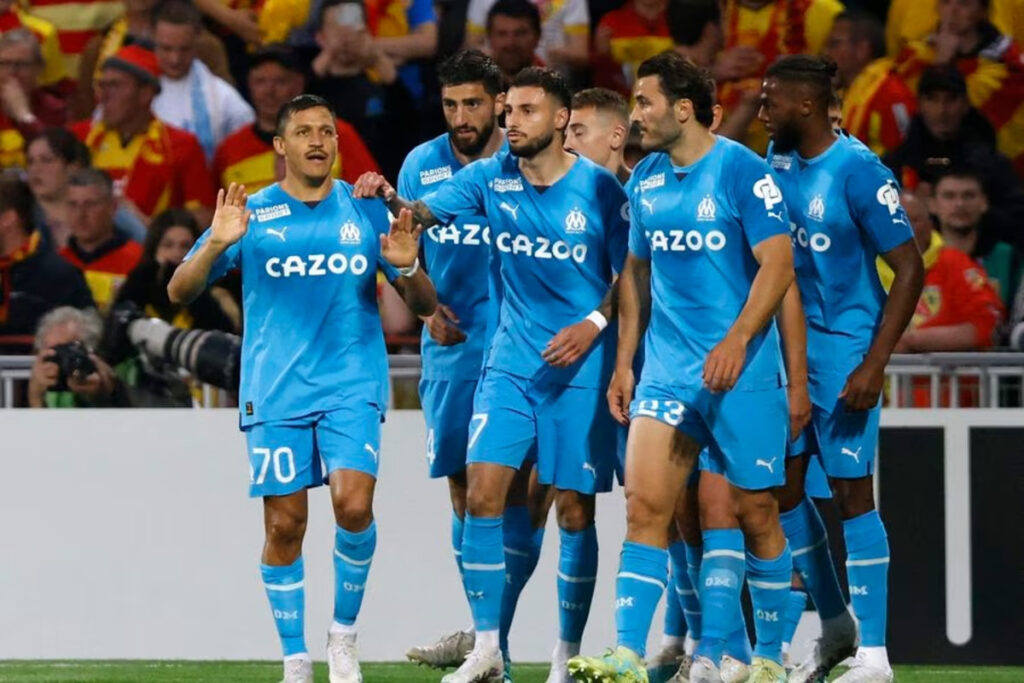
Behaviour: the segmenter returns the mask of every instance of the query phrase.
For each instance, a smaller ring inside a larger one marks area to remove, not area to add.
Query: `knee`
[[[635,532],[640,530],[657,529],[662,532],[666,530],[672,517],[671,506],[662,505],[645,492],[637,491],[627,491],[626,498],[627,526],[630,531]]]
[[[503,497],[489,487],[481,485],[471,485],[467,493],[466,502],[466,512],[475,517],[496,517],[502,514],[505,504]]]
[[[563,491],[558,493],[556,509],[558,527],[567,531],[576,532],[584,530],[594,522],[594,497],[571,491]]]
[[[797,481],[788,478],[785,486],[779,490],[778,497],[778,508],[780,512],[788,512],[796,508],[805,499],[805,492],[803,480]]]
[[[369,496],[350,495],[335,503],[334,508],[335,519],[338,526],[348,531],[357,532],[366,529],[372,521],[372,504]]]
[[[845,521],[865,514],[875,509],[873,485],[872,477],[868,476],[863,478],[851,480],[834,480],[833,484],[841,518]]]
[[[771,534],[779,524],[779,509],[778,502],[774,494],[769,491],[747,493],[743,495],[737,507],[739,522],[746,538],[756,538]]]
[[[306,517],[288,514],[279,510],[272,514],[268,515],[265,526],[266,541],[267,545],[284,554],[297,556],[300,549],[306,528]]]
[[[702,496],[699,505],[699,524],[696,529],[683,526],[683,532],[686,538],[700,538],[701,529],[707,530],[714,529],[725,529],[736,528],[739,524],[734,504],[730,496]]]

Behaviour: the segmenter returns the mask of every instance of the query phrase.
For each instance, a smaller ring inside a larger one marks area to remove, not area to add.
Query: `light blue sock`
[[[686,574],[693,593],[683,593],[683,609],[690,637],[695,641],[701,640],[702,630],[702,609],[700,601],[700,573],[703,551],[703,546],[686,544],[685,548],[686,556]]]
[[[737,608],[732,618],[734,627],[732,632],[725,642],[722,649],[723,654],[734,658],[748,665],[751,663],[753,652],[744,613],[740,603]]]
[[[668,575],[668,554],[666,550],[625,540],[620,557],[620,567],[616,582],[616,608],[617,644],[630,649],[641,657],[645,655],[648,634],[656,607],[666,588]]]
[[[887,608],[887,579],[889,563],[889,548],[886,531],[877,511],[873,511],[843,522],[844,535],[847,549],[847,572],[853,611],[859,623],[861,640],[862,647],[883,647],[886,642]]]
[[[592,524],[584,530],[577,532],[560,529],[560,547],[557,586],[559,605],[560,640],[569,643],[580,643],[590,611],[596,581],[598,561],[598,540],[595,526]]]
[[[802,589],[796,588],[792,588],[790,593],[785,612],[785,624],[783,636],[783,643],[784,647],[792,643],[794,636],[806,607],[808,594]]]
[[[451,521],[451,541],[453,554],[460,576],[460,578],[463,574],[462,563],[462,544],[464,532],[464,522],[453,510]]]
[[[745,572],[744,536],[739,529],[717,529],[703,531],[703,552],[700,569],[699,590],[703,613],[701,639],[695,654],[707,657],[714,662],[721,660],[726,640],[736,632],[736,621],[740,606],[740,598]]]
[[[337,525],[333,558],[335,573],[335,590],[334,621],[341,624],[353,625],[359,613],[372,560],[376,545],[377,537],[375,520],[367,528],[358,532],[352,532]]]
[[[505,584],[505,556],[503,550],[502,517],[475,517],[466,513],[462,549],[464,585],[469,600],[476,632],[498,630]]]
[[[535,532],[526,506],[508,506],[505,511],[503,519],[503,546],[505,565],[505,581],[501,604],[500,633],[500,643],[502,651],[507,655],[508,651],[508,636],[520,595],[535,569],[539,556],[539,549],[535,547]]]
[[[285,657],[308,652],[304,638],[304,570],[303,559],[301,555],[293,564],[286,566],[273,566],[261,564],[262,577],[283,651]]]
[[[747,579],[755,620],[756,642],[753,655],[782,663],[782,647],[786,608],[792,580],[792,559],[788,542],[782,552],[775,558],[759,558],[752,554],[747,553]]]
[[[696,600],[696,595],[691,585],[687,574],[686,555],[686,547],[684,541],[677,541],[670,544],[668,549],[670,561],[669,584],[665,594],[666,605],[663,632],[667,636],[682,639],[687,635],[687,623],[684,611],[684,600]]]
[[[797,507],[780,515],[780,520],[792,550],[794,568],[800,576],[822,620],[832,619],[846,611],[846,605],[833,563],[825,527],[817,508],[809,498],[805,498]]]

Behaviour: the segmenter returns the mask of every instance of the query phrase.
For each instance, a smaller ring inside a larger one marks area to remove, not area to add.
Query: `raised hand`
[[[231,183],[226,191],[222,188],[218,193],[215,212],[211,222],[211,231],[210,242],[215,245],[224,248],[233,244],[242,238],[247,231],[252,212],[246,209],[246,204],[248,196],[243,185]]]
[[[407,209],[402,209],[396,219],[392,221],[389,235],[381,235],[381,254],[386,261],[397,268],[406,268],[412,266],[418,257],[419,247],[419,237],[423,229],[421,225],[414,226],[412,212]]]

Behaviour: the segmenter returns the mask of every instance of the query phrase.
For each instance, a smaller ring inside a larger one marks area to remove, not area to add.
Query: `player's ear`
[[[504,111],[505,102],[506,96],[506,92],[501,92],[496,95],[494,101],[494,116],[500,116]]]
[[[555,125],[556,129],[564,131],[567,127],[570,114],[569,109],[563,106],[556,111],[555,118]]]
[[[610,136],[609,143],[612,150],[617,151],[621,149],[625,142],[627,134],[627,127],[620,123],[616,123],[613,128]]]
[[[693,117],[693,107],[692,103],[689,99],[681,98],[675,101],[673,108],[676,120],[681,124]]]
[[[285,153],[284,141],[282,137],[275,135],[273,139],[273,143],[274,149],[277,155],[283,157]]]

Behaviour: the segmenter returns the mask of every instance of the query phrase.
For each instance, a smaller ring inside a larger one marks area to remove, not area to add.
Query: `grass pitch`
[[[275,683],[280,680],[281,668],[278,662],[201,662],[179,661],[0,661],[0,681],[24,683]],[[949,681],[976,683],[1019,683],[1024,680],[1024,668],[998,667],[963,667],[897,666],[895,679],[900,683],[938,683]],[[365,683],[438,683],[443,672],[406,664],[388,663],[368,663],[363,665]],[[545,683],[547,672],[546,665],[519,665],[514,670],[515,683]],[[326,665],[321,663],[316,666],[317,681],[327,681]]]

